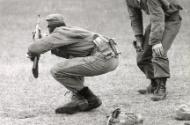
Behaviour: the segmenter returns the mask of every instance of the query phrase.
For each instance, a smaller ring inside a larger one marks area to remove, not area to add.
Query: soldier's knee
[[[55,66],[51,68],[50,72],[52,76],[56,79],[66,77],[70,76],[69,75],[69,74],[64,68],[60,68],[60,67]]]
[[[162,56],[159,56],[155,54],[153,54],[152,62],[153,60],[153,62],[156,61],[164,60],[168,60],[167,54],[163,54]]]
[[[50,71],[51,75],[55,78],[58,77],[59,71],[56,67],[52,67]]]

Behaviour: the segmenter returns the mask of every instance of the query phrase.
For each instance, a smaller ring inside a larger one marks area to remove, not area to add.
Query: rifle
[[[40,25],[40,15],[38,15],[37,22],[35,27],[35,31],[33,33],[33,37],[32,37],[35,42],[36,40],[42,38],[41,29],[39,25]],[[36,55],[33,61],[32,73],[34,77],[34,78],[38,78],[38,73],[39,75],[38,68],[39,57],[40,57],[38,54],[37,57]]]

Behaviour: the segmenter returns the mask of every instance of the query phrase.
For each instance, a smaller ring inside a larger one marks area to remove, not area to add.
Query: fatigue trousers
[[[181,18],[178,12],[169,17],[166,18],[165,25],[165,29],[163,37],[161,42],[163,46],[164,50],[164,55],[160,57],[153,53],[152,51],[152,47],[149,43],[149,37],[151,30],[151,25],[148,25],[145,31],[144,38],[143,49],[145,50],[142,52],[137,52],[137,64],[141,71],[145,74],[148,79],[163,78],[168,78],[170,77],[169,60],[167,56],[167,53],[171,46],[176,36],[177,35],[181,25]],[[179,40],[178,42],[180,42]]]
[[[113,71],[118,65],[118,58],[114,57],[110,58],[111,59],[106,59],[104,55],[100,52],[96,52],[96,53],[90,56],[84,57],[80,57],[69,59],[56,65],[51,69],[51,73],[54,78],[68,89],[74,93],[80,90],[84,87],[84,77],[94,76],[104,74],[108,72]]]

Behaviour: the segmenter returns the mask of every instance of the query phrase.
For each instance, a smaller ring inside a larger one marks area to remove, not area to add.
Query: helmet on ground
[[[176,110],[176,114],[175,118],[178,120],[190,120],[190,105],[186,104],[183,104],[179,106]]]
[[[118,108],[114,110],[108,118],[107,123],[107,125],[142,125],[144,120],[143,119],[141,115],[140,114],[130,113],[128,113],[120,110],[122,109]]]

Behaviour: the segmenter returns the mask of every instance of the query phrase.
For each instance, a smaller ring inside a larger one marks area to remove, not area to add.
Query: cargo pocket
[[[109,41],[108,39],[102,36],[99,36],[94,40],[93,41],[95,44],[98,50],[98,51],[102,53],[102,56],[103,54],[105,58],[108,59],[112,58],[115,54],[114,55],[113,51],[110,46]]]

